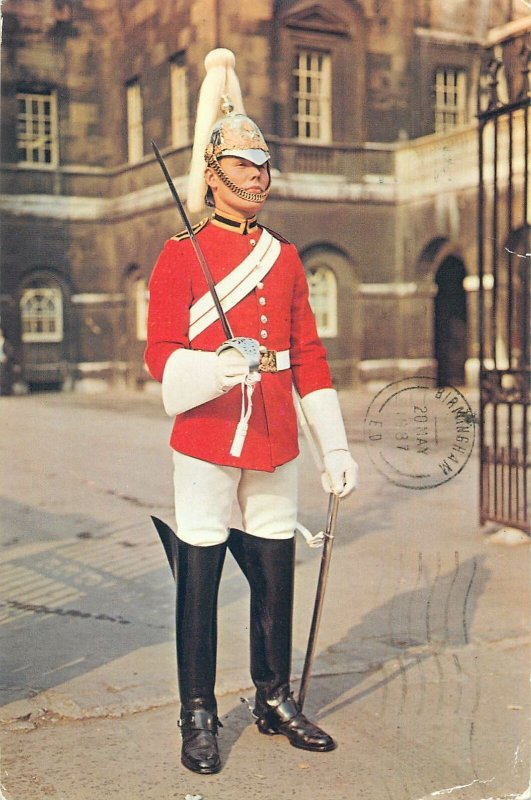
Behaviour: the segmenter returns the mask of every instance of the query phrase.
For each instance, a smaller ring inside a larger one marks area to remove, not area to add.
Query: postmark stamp
[[[393,483],[404,488],[419,489],[433,488],[450,480],[460,473],[466,465],[474,447],[475,435],[475,416],[468,402],[461,392],[451,386],[439,387],[435,378],[415,376],[390,383],[375,396],[370,404],[364,419],[364,436],[370,457],[377,470]]]

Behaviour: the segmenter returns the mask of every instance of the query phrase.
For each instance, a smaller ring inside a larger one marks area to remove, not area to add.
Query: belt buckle
[[[259,371],[267,373],[273,373],[277,372],[276,351],[272,350],[267,350],[260,353]]]

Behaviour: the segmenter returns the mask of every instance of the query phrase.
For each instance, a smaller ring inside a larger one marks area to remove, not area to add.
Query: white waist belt
[[[289,369],[290,367],[290,354],[289,350],[279,351],[268,350],[260,355],[260,362],[259,371],[267,373],[268,372],[272,373]]]

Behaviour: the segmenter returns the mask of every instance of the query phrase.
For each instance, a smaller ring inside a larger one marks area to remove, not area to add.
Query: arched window
[[[319,336],[323,338],[330,338],[338,336],[337,287],[336,277],[332,269],[325,265],[315,265],[307,268],[307,278],[309,286],[309,294],[310,304],[315,315]]]
[[[23,342],[61,342],[63,338],[63,297],[61,289],[57,286],[49,286],[28,287],[23,290],[20,301],[20,310]]]

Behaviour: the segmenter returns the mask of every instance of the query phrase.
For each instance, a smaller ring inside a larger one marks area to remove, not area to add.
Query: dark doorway
[[[467,356],[467,318],[466,293],[463,284],[466,273],[464,266],[461,260],[454,256],[449,256],[441,264],[436,275],[436,282],[438,289],[435,301],[435,356],[438,365],[437,376],[439,386],[451,385],[457,386],[465,384],[465,364]]]

